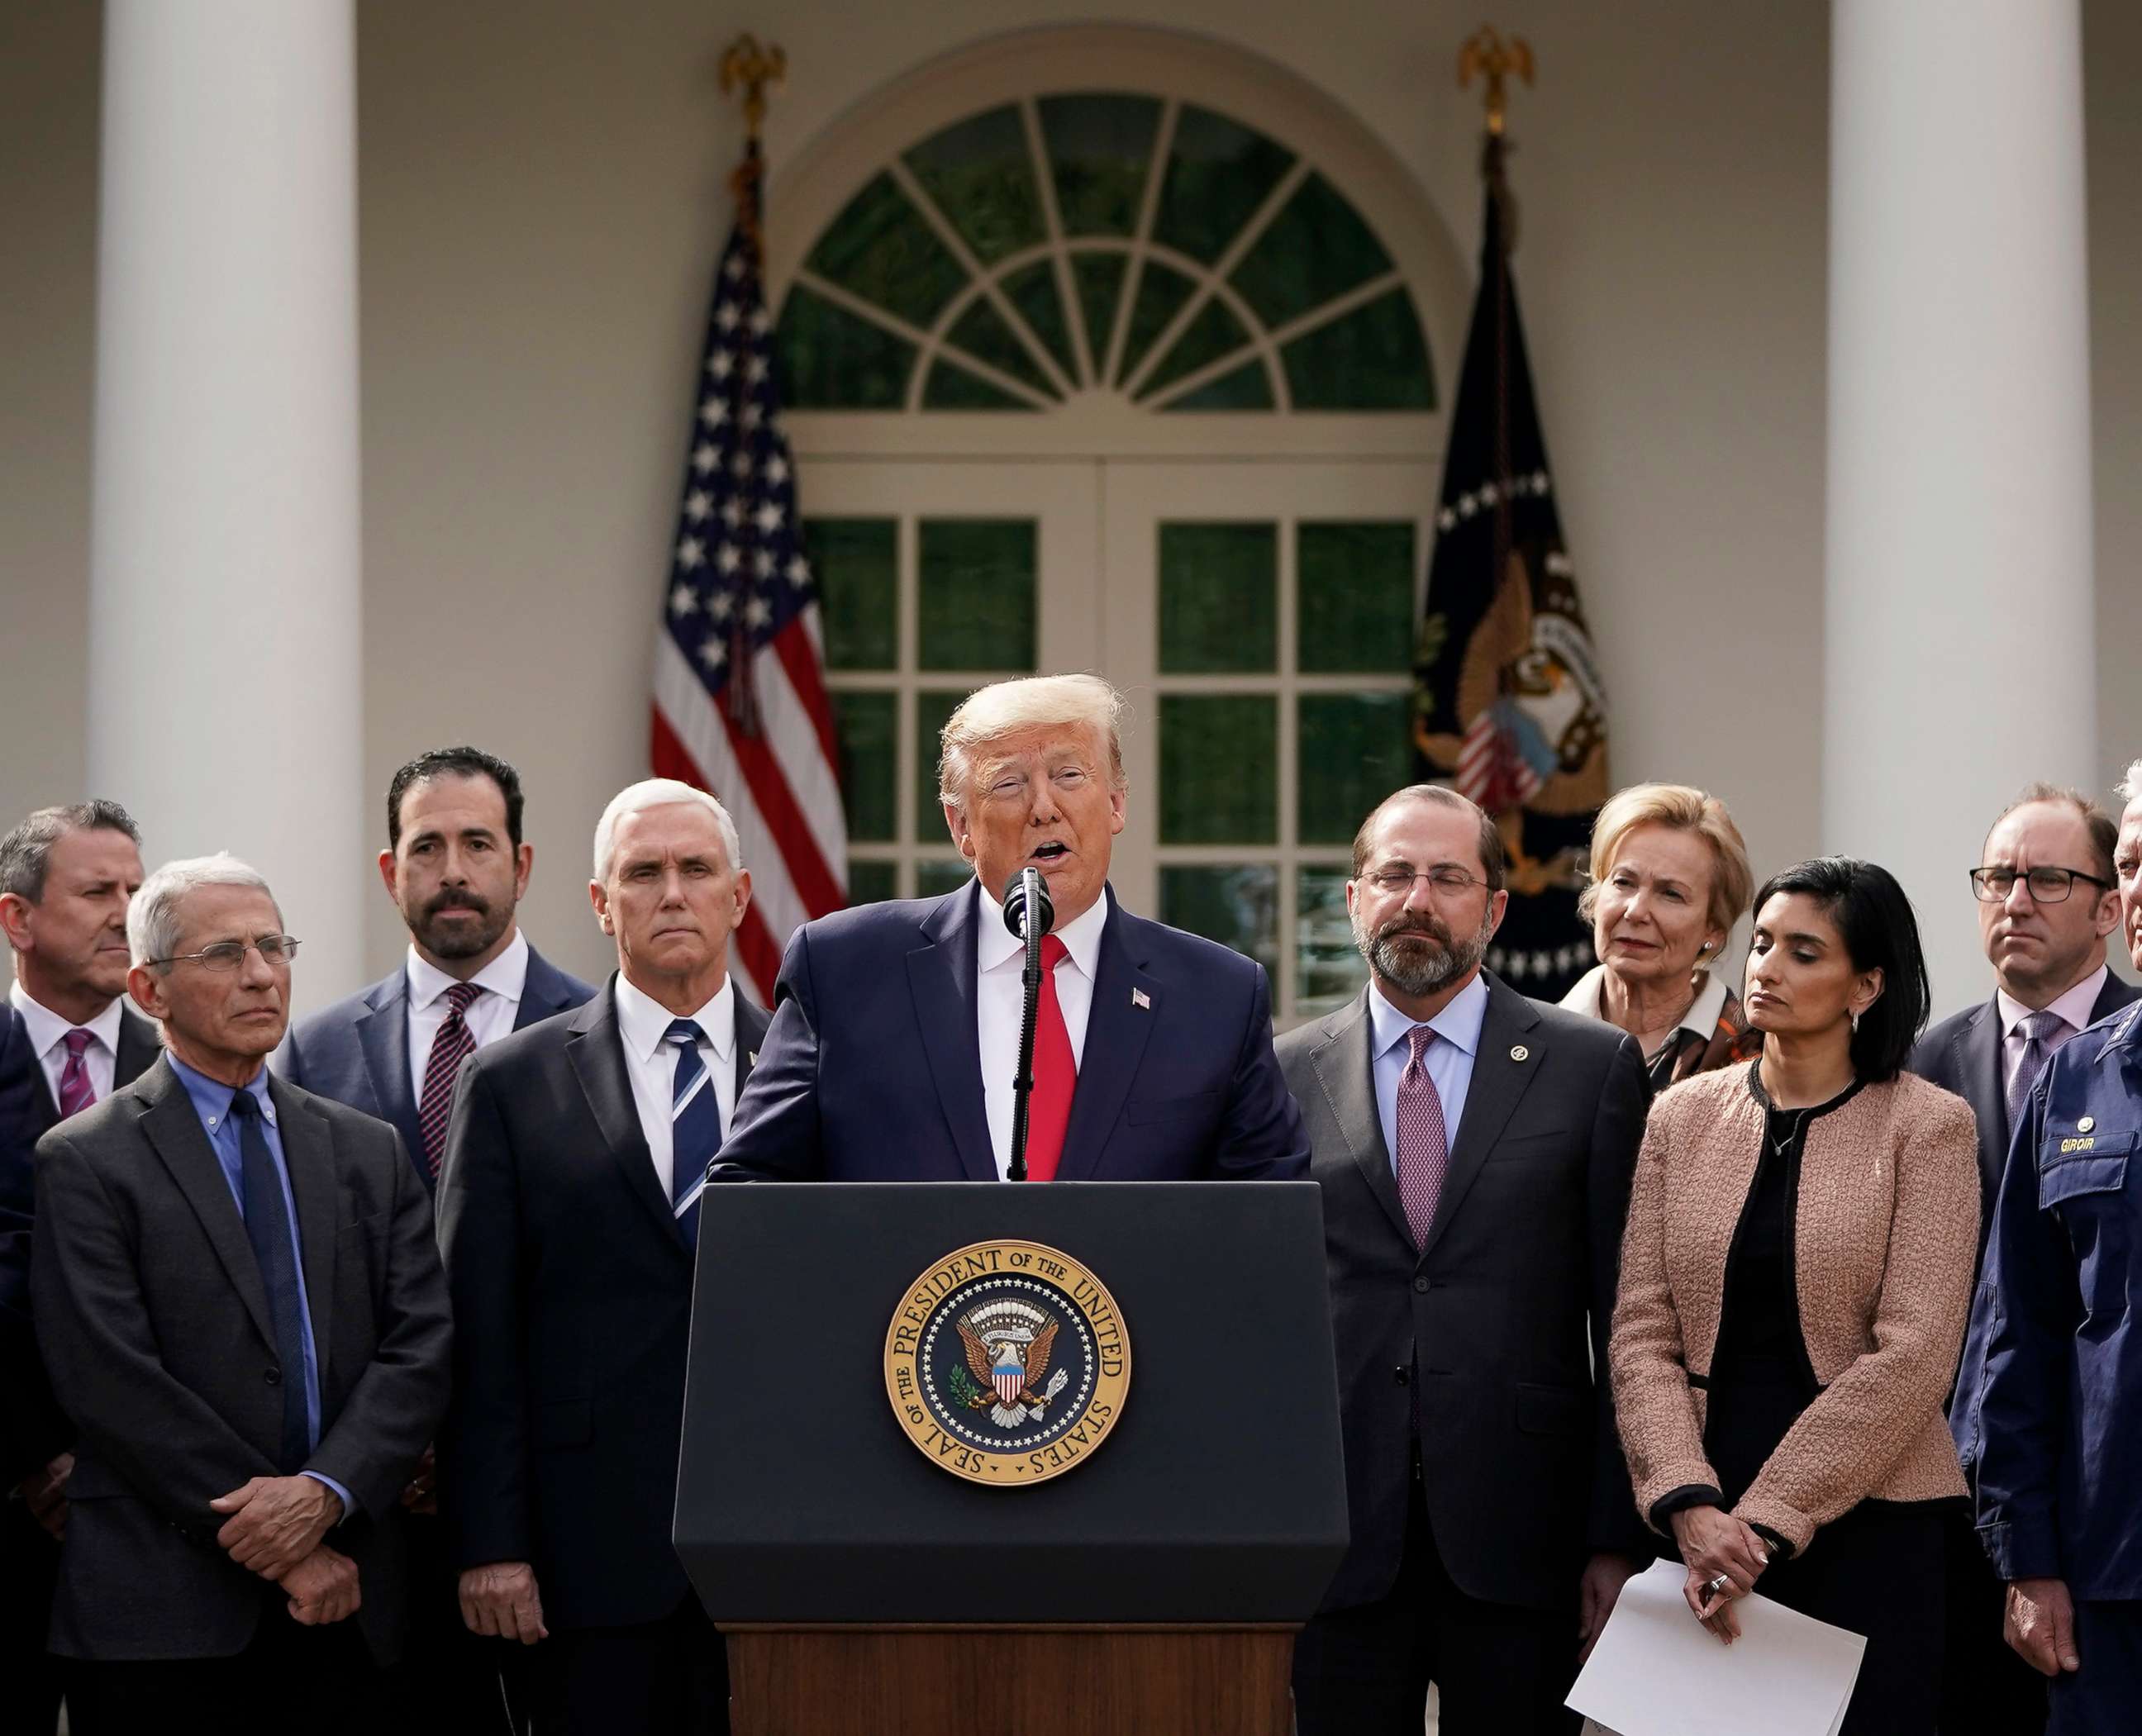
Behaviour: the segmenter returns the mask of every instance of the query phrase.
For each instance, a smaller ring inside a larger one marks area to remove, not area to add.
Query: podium
[[[1348,1527],[1319,1188],[1300,1183],[731,1185],[704,1194],[674,1541],[704,1608],[728,1635],[736,1736],[1286,1736],[1292,1635],[1315,1607],[1347,1542]],[[1064,1265],[1093,1279],[1113,1309],[1066,1309]],[[999,1323],[996,1393],[954,1364],[990,1373],[971,1322]],[[1060,1318],[1060,1344],[1027,1345],[1019,1323]],[[1008,1291],[965,1280],[994,1266],[1038,1280]],[[1024,1418],[1052,1382],[1064,1389],[1009,1433],[983,1417]],[[1052,1364],[1020,1395],[1019,1353]],[[1124,1383],[1107,1380],[1112,1331],[1123,1339]],[[953,1437],[1009,1440],[1011,1451],[980,1454]]]

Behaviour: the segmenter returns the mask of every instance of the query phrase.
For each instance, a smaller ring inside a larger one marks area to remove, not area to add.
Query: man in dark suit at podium
[[[1124,825],[1125,793],[1117,728],[1120,698],[1099,678],[1076,675],[1000,682],[972,694],[944,727],[939,787],[949,830],[977,879],[944,897],[867,905],[805,925],[787,945],[761,1061],[710,1180],[999,1180],[1008,1170],[1023,1001],[1023,944],[1006,929],[998,897],[1026,866],[1039,870],[1054,904],[1054,925],[1044,941],[1027,1159],[1030,1180],[1293,1179],[1306,1172],[1307,1147],[1271,1048],[1269,994],[1262,967],[1240,954],[1123,910],[1106,884],[1113,840]]]
[[[1909,1069],[1965,1097],[1977,1120],[1981,1185],[1980,1246],[1987,1244],[2017,1114],[2051,1054],[2080,1031],[2135,1001],[2139,992],[2109,971],[2105,942],[2120,920],[2114,865],[2118,827],[2098,805],[2077,792],[2034,783],[1995,821],[1972,875],[1982,940],[1996,980],[1993,997],[1934,1024],[1914,1048]],[[1999,1642],[2006,1596],[1967,1512],[1956,1516],[1947,1535],[1947,1642],[1942,1694],[1942,1729],[1994,1728],[2019,1736],[2046,1727],[2046,1683],[2021,1658]],[[1951,1419],[1967,1476],[1975,1472],[1982,1438],[1968,1413],[1981,1385],[1993,1309],[1975,1309]]]
[[[1612,1026],[1527,1000],[1479,968],[1507,900],[1503,846],[1493,820],[1449,788],[1419,784],[1389,797],[1356,836],[1348,904],[1372,980],[1349,1006],[1280,1039],[1280,1060],[1304,1112],[1324,1200],[1351,1528],[1350,1546],[1296,1650],[1295,1689],[1300,1736],[1419,1736],[1430,1682],[1439,1686],[1444,1736],[1538,1736],[1576,1727],[1561,1705],[1580,1659],[1648,1546],[1631,1496],[1603,1374],[1627,1198],[1650,1094],[1636,1044]]]
[[[693,1594],[671,1542],[699,1196],[766,1031],[766,1013],[744,999],[728,972],[728,947],[751,894],[733,821],[713,797],[679,782],[649,779],[614,798],[596,828],[591,899],[600,925],[615,944],[619,972],[586,1005],[502,1038],[465,1063],[455,1098],[439,1199],[439,1225],[457,1324],[455,1398],[439,1444],[440,1507],[459,1568],[461,1611],[473,1631],[534,1645],[531,1696],[536,1731],[703,1736],[728,1729],[725,1645]]]

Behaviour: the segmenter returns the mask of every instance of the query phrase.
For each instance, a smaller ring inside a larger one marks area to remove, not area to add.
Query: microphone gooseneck
[[[1028,1179],[1025,1156],[1033,1080],[1032,1064],[1041,975],[1041,942],[1053,925],[1054,910],[1044,876],[1030,865],[1005,885],[1002,901],[1004,920],[1011,934],[1023,940],[1025,950],[1023,1008],[1016,1074],[1014,1080],[1014,1112],[1007,1179],[1022,1182]]]

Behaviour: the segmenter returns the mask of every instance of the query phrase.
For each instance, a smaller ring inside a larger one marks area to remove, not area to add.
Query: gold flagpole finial
[[[741,87],[743,92],[743,107],[748,136],[754,144],[758,141],[766,113],[767,90],[782,88],[787,71],[786,52],[777,44],[761,45],[754,36],[748,32],[738,37],[723,53],[719,67],[720,88],[726,96]]]
[[[1506,107],[1505,79],[1514,74],[1529,86],[1534,81],[1534,60],[1528,42],[1514,36],[1506,42],[1493,27],[1484,26],[1461,47],[1458,61],[1458,83],[1461,90],[1469,88],[1476,74],[1483,76],[1487,131],[1498,139],[1504,133]]]

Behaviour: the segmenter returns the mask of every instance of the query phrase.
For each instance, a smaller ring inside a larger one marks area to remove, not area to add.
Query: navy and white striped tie
[[[707,1167],[721,1147],[723,1137],[718,1099],[710,1071],[698,1050],[705,1035],[696,1021],[680,1018],[672,1021],[664,1037],[678,1051],[673,1081],[673,1161],[671,1198],[679,1230],[688,1248],[696,1249],[699,1203],[705,1185]]]

